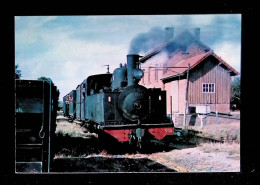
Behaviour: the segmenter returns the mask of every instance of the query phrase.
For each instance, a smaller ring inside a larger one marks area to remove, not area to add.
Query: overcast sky
[[[87,76],[95,74],[106,73],[106,68],[104,65],[110,64],[110,73],[119,66],[119,63],[126,63],[126,55],[129,54],[131,41],[141,35],[149,35],[154,30],[160,31],[167,27],[174,27],[174,35],[176,36],[185,29],[189,29],[192,33],[194,28],[199,27],[200,29],[201,41],[208,45],[211,49],[239,72],[241,64],[241,14],[223,14],[209,15],[205,14],[203,15],[152,15],[96,16],[21,16],[15,17],[15,64],[18,64],[22,74],[22,79],[26,79],[35,80],[42,76],[51,78],[60,91],[60,99],[69,92],[77,87]],[[136,54],[144,55],[144,51]]]

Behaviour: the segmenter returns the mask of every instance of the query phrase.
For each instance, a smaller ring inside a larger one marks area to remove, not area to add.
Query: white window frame
[[[202,83],[202,93],[215,93],[215,87],[216,89],[215,83]],[[213,88],[212,90],[212,86],[213,84]],[[205,90],[204,88],[205,85]],[[211,85],[211,89],[210,87]]]

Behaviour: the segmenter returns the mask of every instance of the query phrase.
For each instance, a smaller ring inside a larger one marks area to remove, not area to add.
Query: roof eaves
[[[175,38],[170,39],[168,42],[167,42],[160,45],[148,53],[139,60],[141,63],[142,63],[148,59],[162,51],[163,51],[163,49],[167,47],[169,45],[175,41]]]
[[[215,57],[224,65],[229,69],[236,75],[240,75],[241,74],[237,71],[231,66],[220,57],[214,53],[213,52],[214,57]]]
[[[164,81],[165,80],[171,79],[176,77],[183,76],[185,75],[186,71],[184,72],[173,75],[162,78],[160,80]]]

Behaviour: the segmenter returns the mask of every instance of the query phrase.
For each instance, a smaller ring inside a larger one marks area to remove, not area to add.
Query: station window
[[[215,93],[215,84],[213,83],[203,83],[202,86],[202,92],[205,93]]]

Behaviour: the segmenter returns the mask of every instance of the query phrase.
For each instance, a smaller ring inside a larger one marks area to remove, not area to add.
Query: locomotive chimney
[[[128,81],[127,86],[134,85],[134,78],[133,73],[134,69],[137,69],[138,67],[139,55],[134,54],[130,54],[128,55],[127,56],[127,79]]]

